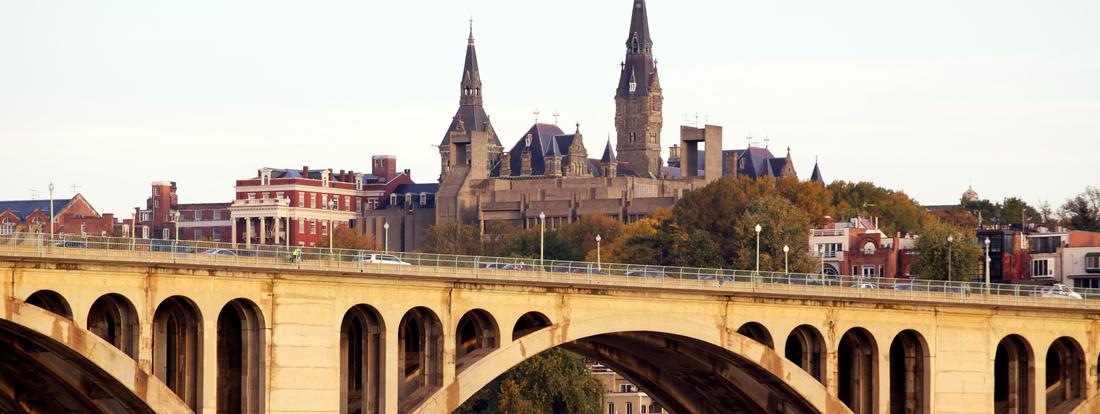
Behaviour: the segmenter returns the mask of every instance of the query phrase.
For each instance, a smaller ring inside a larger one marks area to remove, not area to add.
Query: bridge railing
[[[1100,309],[1100,289],[1077,289],[1017,284],[991,284],[911,278],[898,279],[874,277],[679,267],[495,257],[393,252],[268,245],[250,245],[211,242],[105,237],[57,237],[50,241],[48,235],[37,233],[14,233],[0,236],[0,255],[18,257],[81,258],[161,264],[165,263],[293,269],[440,277],[450,279],[483,279],[551,282],[579,286],[616,286],[702,290],[721,292],[772,293],[836,297],[874,298],[886,300],[1005,304],[1031,306]]]

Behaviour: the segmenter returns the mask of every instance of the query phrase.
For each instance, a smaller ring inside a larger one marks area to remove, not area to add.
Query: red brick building
[[[878,277],[909,277],[912,264],[915,258],[914,251],[915,240],[909,237],[901,237],[899,233],[890,238],[878,229],[876,221],[868,218],[854,218],[847,222],[835,223],[827,216],[823,228],[813,230],[810,240],[811,246],[821,259],[822,272],[827,274]]]
[[[81,194],[77,194],[70,199],[55,199],[53,203],[54,217],[54,233],[60,235],[91,236],[112,236],[117,223],[113,214],[99,214]],[[22,200],[20,201],[0,201],[0,234],[10,234],[14,232],[49,233],[50,200]]]
[[[373,210],[400,184],[412,184],[409,169],[398,173],[394,156],[375,156],[372,160],[372,170],[370,174],[346,170],[312,169],[306,166],[301,169],[279,169],[265,168],[258,170],[256,177],[237,181],[235,189],[236,197],[230,208],[230,232],[233,243],[305,246],[315,246],[329,238],[330,225],[356,228],[357,222],[362,220],[365,211]]]
[[[178,202],[176,182],[158,181],[151,184],[150,196],[146,201],[146,207],[138,211],[137,237],[170,240],[175,238],[178,229],[180,240],[195,240],[229,242],[231,238],[230,231],[230,215],[228,209],[230,203],[200,203],[182,204]]]

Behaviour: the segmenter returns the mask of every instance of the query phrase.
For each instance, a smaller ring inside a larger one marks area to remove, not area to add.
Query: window
[[[303,220],[298,220],[298,233],[300,234],[304,234],[305,232],[305,221]]]
[[[276,198],[280,200],[284,200],[286,198],[284,192],[277,192],[276,194]]]
[[[640,411],[642,414],[646,414],[647,412],[647,405],[643,404],[640,407]]]
[[[159,208],[160,206],[160,200],[158,199],[154,199],[154,203],[153,207],[155,208]]]
[[[81,231],[80,229],[82,235],[85,236],[87,235],[87,225],[84,223],[82,223],[80,227],[81,227]]]
[[[153,195],[155,196],[159,196],[160,194],[160,188],[158,187],[154,187],[153,190]]]
[[[213,220],[220,220],[221,216],[221,210],[213,210]]]
[[[1032,262],[1032,277],[1048,277],[1053,276],[1052,270],[1050,264],[1051,259],[1033,259]]]
[[[212,233],[212,237],[214,241],[221,241],[221,229],[213,229]]]
[[[427,193],[421,193],[419,196],[419,202],[420,206],[426,206],[427,204]]]
[[[202,229],[196,228],[195,230],[194,228],[193,236],[192,240],[201,240],[203,236],[202,235]]]
[[[298,197],[297,207],[303,207],[305,203],[304,199],[305,197],[305,193],[301,192],[297,193]]]
[[[390,199],[390,205],[392,206],[396,206],[398,203],[398,199],[397,194],[392,194],[391,192]]]
[[[328,235],[328,222],[322,222],[322,235]]]
[[[14,223],[8,219],[4,219],[2,223],[0,223],[0,235],[10,234],[14,233],[15,227]]]
[[[615,404],[613,403],[609,403],[608,406],[608,414],[617,414],[615,411]]]
[[[874,255],[876,250],[876,247],[873,241],[867,241],[864,245],[862,250],[864,255]]]
[[[875,266],[862,266],[862,276],[872,276],[870,277],[876,276],[876,270]]]
[[[818,257],[833,258],[837,256],[837,252],[842,250],[842,243],[821,243],[817,245]]]
[[[1085,255],[1085,271],[1089,273],[1096,273],[1100,272],[1100,253],[1090,253]]]
[[[633,414],[632,409],[632,403],[628,402],[626,404],[626,414]]]
[[[317,225],[316,221],[311,219],[310,222],[310,234],[317,234]]]
[[[355,199],[355,211],[358,212],[362,211],[362,207],[361,198],[357,197]]]
[[[351,201],[351,197],[349,196],[344,196],[343,205],[342,209],[345,210],[350,210]]]
[[[194,221],[201,221],[202,219],[202,211],[200,210],[195,210],[194,213]]]
[[[316,203],[317,196],[316,192],[308,195],[307,200],[308,198],[308,208],[313,208]]]
[[[327,209],[329,207],[329,203],[328,201],[329,199],[327,194],[322,194],[321,197],[321,203],[319,207],[323,209]]]

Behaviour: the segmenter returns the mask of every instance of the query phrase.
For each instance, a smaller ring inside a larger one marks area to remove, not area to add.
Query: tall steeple
[[[473,34],[473,21],[471,18],[470,23],[470,28],[461,85],[460,105],[482,105],[482,85],[479,72],[475,44]]]
[[[631,21],[626,43],[626,51],[616,92],[616,111],[617,147],[620,161],[626,163],[641,177],[660,177],[661,162],[660,157],[661,146],[660,137],[663,124],[662,107],[663,100],[652,50],[653,42],[651,38],[645,0],[632,0],[633,7]]]

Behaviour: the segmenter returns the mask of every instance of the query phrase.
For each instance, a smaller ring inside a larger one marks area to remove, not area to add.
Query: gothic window
[[[636,92],[637,87],[637,83],[633,81],[631,81],[628,86],[629,86],[629,92],[632,93]]]

